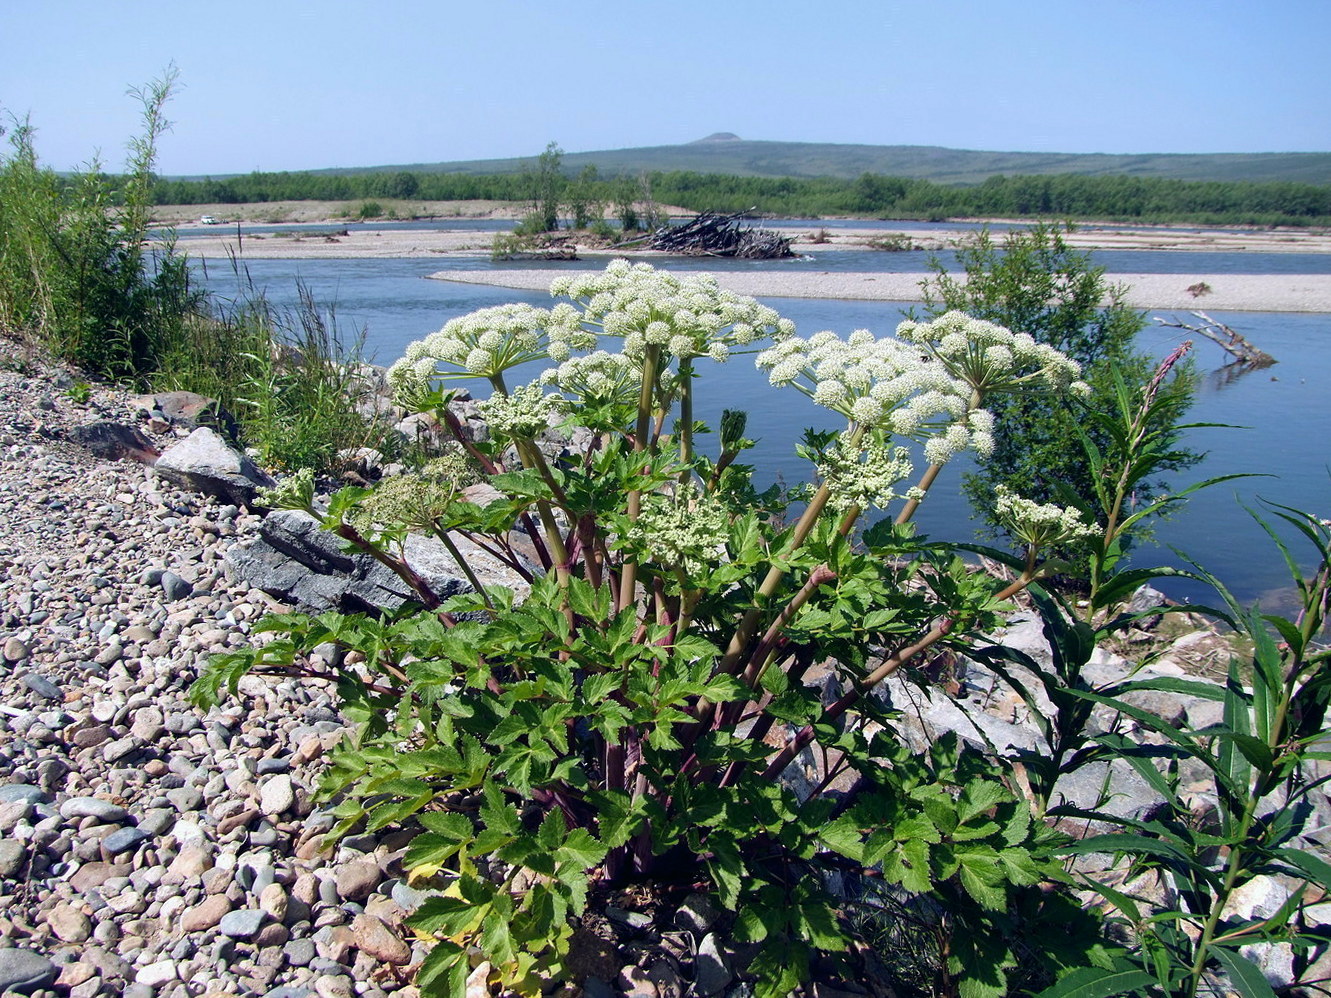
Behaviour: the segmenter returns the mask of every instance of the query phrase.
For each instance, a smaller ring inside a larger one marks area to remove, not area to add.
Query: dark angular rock
[[[156,461],[161,453],[147,436],[135,427],[109,422],[97,422],[73,429],[70,433],[70,438],[100,458],[113,461],[125,459],[151,465]]]

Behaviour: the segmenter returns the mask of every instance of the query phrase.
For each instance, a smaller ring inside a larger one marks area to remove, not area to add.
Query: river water
[[[1185,566],[1189,556],[1217,575],[1244,603],[1260,599],[1265,607],[1283,609],[1293,593],[1279,554],[1243,506],[1256,507],[1265,499],[1331,516],[1331,408],[1325,386],[1331,382],[1331,314],[1215,313],[1213,317],[1228,323],[1281,362],[1270,369],[1240,373],[1224,366],[1225,353],[1201,339],[1193,352],[1204,376],[1190,421],[1234,424],[1243,428],[1189,430],[1186,446],[1208,453],[1203,462],[1180,477],[1179,484],[1235,472],[1267,476],[1229,482],[1194,495],[1180,512],[1157,527],[1158,542],[1135,552],[1134,563]],[[438,329],[446,320],[478,308],[517,300],[545,306],[552,300],[545,294],[425,279],[431,272],[492,266],[486,257],[453,255],[426,259],[286,260],[248,259],[239,273],[224,261],[195,262],[204,284],[222,300],[258,290],[279,307],[295,302],[297,280],[331,311],[344,335],[365,329],[368,349],[379,364],[392,363],[410,342]],[[793,484],[808,478],[808,466],[793,455],[792,446],[806,426],[832,427],[821,411],[792,389],[773,390],[747,357],[705,370],[699,384],[698,417],[714,426],[723,407],[743,407],[750,411],[749,435],[760,444],[746,455],[763,480]],[[1097,251],[1094,259],[1111,273],[1331,273],[1331,254]],[[773,298],[765,302],[796,322],[802,336],[827,328],[844,334],[859,327],[886,334],[896,327],[909,303]],[[976,528],[956,487],[965,465],[949,467],[916,518],[922,532],[941,539],[969,540]],[[928,254],[838,251],[811,261],[789,261],[791,269],[921,271]],[[1139,335],[1141,347],[1162,357],[1180,341],[1179,331],[1150,326]],[[1160,586],[1176,598],[1213,603],[1209,590],[1184,580]],[[677,269],[773,268],[778,262],[682,262]],[[501,228],[503,223],[483,222],[474,226]]]

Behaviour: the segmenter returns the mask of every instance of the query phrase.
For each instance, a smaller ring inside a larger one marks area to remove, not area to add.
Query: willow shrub
[[[1061,842],[988,759],[944,739],[919,758],[898,743],[876,685],[940,649],[966,649],[1010,607],[1009,599],[1047,573],[1041,552],[1095,533],[1076,511],[1004,495],[1000,512],[1022,544],[1010,582],[969,571],[952,552],[914,537],[909,522],[949,459],[967,448],[987,454],[997,432],[985,401],[1010,393],[1081,393],[1076,364],[1030,338],[957,313],[899,327],[896,338],[821,333],[804,340],[773,311],[699,276],[683,278],[618,261],[601,274],[559,281],[552,290],[566,300],[548,311],[519,304],[474,312],[412,346],[389,374],[400,398],[453,426],[468,453],[448,470],[432,466],[377,491],[345,490],[316,512],[309,475],[293,478],[269,501],[315,513],[326,525],[393,568],[416,594],[417,610],[390,620],[334,614],[268,617],[269,643],[215,658],[194,687],[198,703],[212,703],[250,670],[333,680],[357,732],[335,753],[321,790],[337,802],[334,835],[401,824],[419,829],[403,860],[412,884],[436,890],[408,922],[435,944],[417,979],[429,993],[462,995],[475,948],[489,961],[490,984],[529,993],[564,977],[574,926],[594,887],[648,878],[705,886],[733,913],[732,937],[757,951],[749,968],[761,995],[784,995],[826,961],[834,974],[859,977],[851,928],[882,890],[923,896],[934,912],[938,990],[980,998],[1007,993],[1020,958],[1024,980],[1049,983],[1066,967],[1112,963],[1097,939],[1068,936],[1081,915],[1068,893],[1040,889],[1065,877],[1053,850]],[[818,485],[798,498],[756,492],[740,456],[747,447],[743,414],[727,412],[710,457],[692,410],[703,366],[751,351],[776,387],[796,390],[845,419],[841,432],[807,435],[802,451],[815,463]],[[507,565],[524,586],[483,586],[459,552],[476,591],[442,601],[399,555],[407,529],[470,539]],[[447,406],[447,380],[487,380],[488,443],[467,441]],[[553,461],[536,441],[553,423],[579,431],[584,450]],[[470,462],[500,494],[484,507],[465,500],[459,466]],[[510,388],[511,369],[544,358],[551,364],[536,382]],[[310,652],[328,641],[360,654],[330,665]],[[857,533],[872,508],[896,514]]]

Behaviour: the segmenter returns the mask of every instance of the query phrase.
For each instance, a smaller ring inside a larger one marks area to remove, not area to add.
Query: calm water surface
[[[1271,369],[1238,374],[1222,367],[1226,356],[1210,342],[1199,341],[1193,354],[1205,376],[1190,420],[1236,424],[1244,428],[1190,430],[1186,444],[1208,456],[1186,475],[1186,482],[1233,473],[1270,475],[1227,483],[1194,495],[1183,510],[1158,528],[1159,545],[1136,552],[1136,563],[1187,565],[1170,547],[1198,560],[1228,584],[1242,600],[1275,606],[1289,596],[1289,585],[1278,554],[1241,504],[1258,507],[1264,498],[1331,516],[1331,409],[1325,386],[1331,382],[1331,314],[1213,313],[1228,322],[1281,362]],[[246,281],[279,306],[293,303],[298,279],[320,303],[330,303],[342,331],[366,329],[368,347],[380,364],[392,363],[410,342],[438,329],[447,319],[483,307],[517,300],[547,306],[548,294],[422,279],[456,262],[460,270],[488,265],[488,259],[451,257],[443,259],[377,259],[325,261],[249,260],[242,283],[227,263],[208,262],[204,283],[221,298],[237,297]],[[706,367],[699,385],[698,417],[715,426],[722,408],[739,406],[750,410],[749,434],[760,442],[747,456],[763,480],[804,481],[809,467],[792,455],[792,445],[806,426],[830,428],[835,422],[792,389],[773,390],[747,357],[736,357],[729,364]],[[889,334],[900,320],[907,303],[770,298],[767,303],[795,321],[803,336],[827,328],[843,334],[859,327]],[[966,464],[948,468],[917,517],[922,531],[941,539],[969,540],[976,529],[956,488]],[[1123,253],[1119,256],[1138,258],[1127,271],[1150,272],[1140,260],[1159,257],[1157,272],[1171,260],[1184,257],[1196,263],[1186,272],[1290,272],[1287,254]],[[1140,335],[1140,346],[1160,357],[1178,343],[1177,331],[1148,326]],[[1211,602],[1204,588],[1183,582],[1161,587],[1179,598]],[[1273,268],[1247,271],[1202,263],[1206,257],[1226,257],[1229,267]],[[867,254],[878,261],[891,261],[909,254]],[[1103,264],[1116,253],[1096,253]]]

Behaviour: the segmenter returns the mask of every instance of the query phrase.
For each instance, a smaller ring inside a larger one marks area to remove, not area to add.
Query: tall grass
[[[152,381],[160,388],[189,390],[214,398],[238,419],[245,442],[257,450],[260,462],[274,469],[291,470],[308,467],[322,473],[337,471],[346,453],[366,446],[382,449],[390,430],[377,403],[377,375],[365,360],[365,330],[346,338],[338,324],[334,310],[321,308],[304,285],[298,285],[298,305],[285,308],[275,306],[255,288],[241,268],[232,262],[242,282],[241,294],[230,304],[213,301],[210,315],[192,317],[172,352],[165,356]]]
[[[130,142],[126,173],[114,183],[95,159],[68,178],[39,165],[33,142],[34,130],[26,119],[11,121],[8,154],[0,159],[0,325],[8,331],[36,335],[58,355],[96,376],[142,384],[180,337],[186,321],[202,308],[203,295],[191,286],[188,267],[170,243],[160,252],[146,252],[157,141],[169,125],[163,114],[177,78],[173,67],[160,79],[130,93],[142,104],[142,133]]]
[[[142,106],[142,131],[130,141],[126,174],[111,179],[95,160],[66,178],[39,164],[28,120],[11,120],[8,154],[0,154],[0,334],[29,337],[91,376],[141,387],[187,389],[216,399],[239,420],[243,442],[257,449],[261,461],[272,468],[336,471],[340,453],[385,440],[384,428],[369,405],[372,385],[362,362],[364,335],[344,342],[332,315],[321,310],[302,287],[297,309],[277,310],[249,285],[234,306],[218,302],[193,285],[189,263],[169,236],[160,248],[148,249],[157,142],[169,125],[163,113],[177,80],[173,66],[159,80],[129,92]]]

